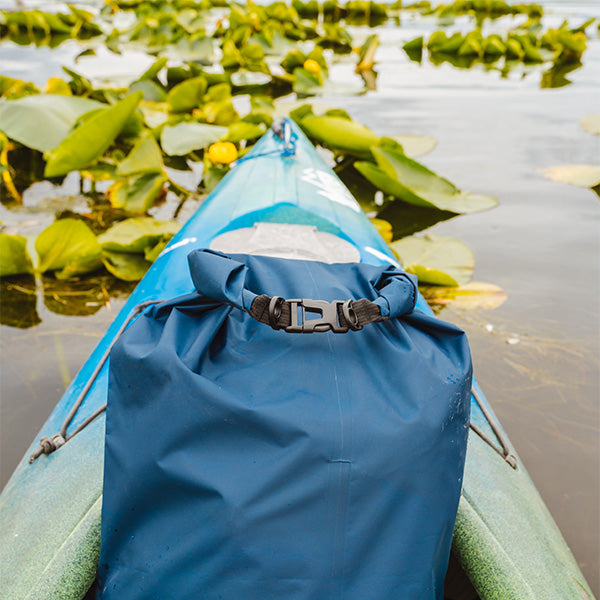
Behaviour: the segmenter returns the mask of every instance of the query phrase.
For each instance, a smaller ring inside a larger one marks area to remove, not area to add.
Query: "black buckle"
[[[304,299],[292,299],[288,301],[291,312],[291,321],[290,325],[284,328],[287,333],[307,333],[332,331],[335,333],[345,333],[351,328],[348,326],[340,326],[338,318],[338,306],[342,306],[346,303],[339,301],[330,302],[318,300]],[[307,319],[307,313],[312,313],[319,314],[321,318]],[[302,314],[302,323],[298,322],[298,310],[300,307]]]

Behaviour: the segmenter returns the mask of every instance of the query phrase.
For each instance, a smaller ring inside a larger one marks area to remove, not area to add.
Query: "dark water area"
[[[356,97],[327,97],[314,103],[346,108],[355,119],[382,135],[414,134],[434,136],[439,141],[434,151],[418,160],[464,189],[496,196],[501,204],[491,211],[455,218],[432,227],[433,233],[456,236],[470,245],[477,261],[473,280],[497,284],[509,295],[506,303],[494,310],[445,308],[439,315],[462,326],[469,335],[477,378],[564,535],[595,594],[599,595],[600,419],[600,210],[599,197],[592,191],[545,179],[542,170],[556,165],[596,163],[600,162],[600,138],[584,131],[578,121],[587,114],[600,112],[600,42],[594,29],[581,67],[565,76],[572,84],[552,89],[540,89],[543,67],[530,67],[502,75],[479,66],[469,70],[411,62],[400,48],[403,42],[436,27],[407,17],[399,30],[389,27],[380,30],[381,46],[377,54],[377,91]],[[124,301],[128,289],[113,290],[108,282],[100,283],[90,292],[69,295],[49,286],[44,297],[31,282],[3,282],[2,286],[3,316],[7,316],[7,302],[14,320],[0,328],[1,377],[0,384],[0,486],[4,484],[53,407]],[[48,77],[60,74],[60,65],[71,64],[78,47],[69,42],[54,51],[0,44],[0,73],[44,83]],[[550,25],[558,25],[565,17],[575,26],[590,16],[600,17],[600,4],[589,2],[545,2]],[[98,76],[142,72],[152,60],[135,52],[119,60],[102,55],[88,63]],[[342,63],[332,71],[333,80],[353,78],[351,63]],[[32,212],[26,216],[36,229],[45,218]],[[73,303],[93,314],[72,317]],[[77,68],[85,72],[86,59],[81,59]]]

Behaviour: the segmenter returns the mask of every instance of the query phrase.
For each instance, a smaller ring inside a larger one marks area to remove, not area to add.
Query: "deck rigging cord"
[[[285,300],[280,296],[269,297],[264,295],[256,298],[248,313],[255,319],[270,326],[274,329],[283,329],[291,333],[323,332],[335,329],[334,321],[345,330],[336,333],[344,333],[349,330],[358,331],[366,324],[384,320],[379,313],[379,307],[364,299],[356,301],[349,300],[345,302],[331,303],[335,315],[329,319],[321,305],[330,304],[312,300]],[[105,364],[115,343],[133,320],[150,306],[164,302],[161,300],[149,300],[141,303],[134,307],[113,338],[61,426],[60,432],[51,437],[41,437],[39,446],[29,458],[29,465],[43,454],[49,455],[56,451],[106,411],[107,405],[101,406],[78,426],[72,433],[68,434],[68,428],[84,401],[88,393]],[[501,446],[501,450],[476,424],[470,423],[471,430],[505,460],[513,469],[517,469],[517,462],[502,431],[494,419],[492,414],[481,400],[477,390],[473,387],[471,391],[472,395]],[[289,329],[292,323],[291,311],[302,306],[303,321],[299,330]],[[321,318],[304,320],[305,312],[320,312]],[[312,322],[324,323],[327,327],[312,327],[305,329],[305,325]],[[310,311],[310,306],[318,306],[317,310]]]

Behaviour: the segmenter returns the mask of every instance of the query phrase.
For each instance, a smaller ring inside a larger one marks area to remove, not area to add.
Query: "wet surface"
[[[317,102],[347,108],[353,117],[380,134],[422,134],[436,136],[439,146],[421,161],[462,188],[497,196],[501,205],[492,211],[451,219],[431,228],[435,233],[456,236],[470,245],[477,259],[474,280],[498,284],[508,293],[508,300],[494,311],[445,309],[440,316],[466,328],[471,343],[477,377],[574,553],[594,592],[598,595],[600,452],[599,380],[600,374],[599,298],[600,288],[600,204],[593,191],[546,180],[540,171],[554,165],[599,162],[600,137],[587,133],[577,124],[583,116],[600,111],[600,39],[589,40],[583,67],[567,75],[572,84],[555,89],[539,89],[544,67],[513,71],[504,79],[498,71],[487,72],[482,66],[463,71],[446,64],[436,67],[425,61],[422,66],[410,61],[401,49],[402,43],[429,29],[408,19],[400,30],[385,29],[381,35],[382,45],[377,55],[378,91],[356,98],[334,97]],[[19,280],[10,294],[2,287],[1,368],[0,484],[4,484],[48,414],[123,302],[95,284],[80,299],[89,316],[67,316],[70,298],[52,289],[45,296],[30,283]],[[60,66],[69,62],[78,51],[67,44],[54,51],[1,44],[2,73],[43,83],[47,77],[60,74]],[[555,15],[549,23],[558,26],[565,16],[575,26],[591,15],[600,16],[600,6],[590,3],[544,3]],[[133,53],[119,60],[121,72],[141,73],[150,61]],[[332,78],[349,79],[352,68],[341,64]]]

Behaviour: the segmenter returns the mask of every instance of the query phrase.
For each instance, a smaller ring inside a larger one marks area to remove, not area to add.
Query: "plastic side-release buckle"
[[[291,299],[287,301],[290,305],[291,315],[290,325],[284,328],[287,333],[307,333],[331,331],[335,333],[345,333],[352,327],[339,324],[338,315],[338,306],[345,306],[345,302],[339,301],[328,302],[326,301],[306,299]],[[321,317],[309,319],[307,317],[307,313],[317,314]],[[299,313],[301,313],[301,322],[299,322]]]

